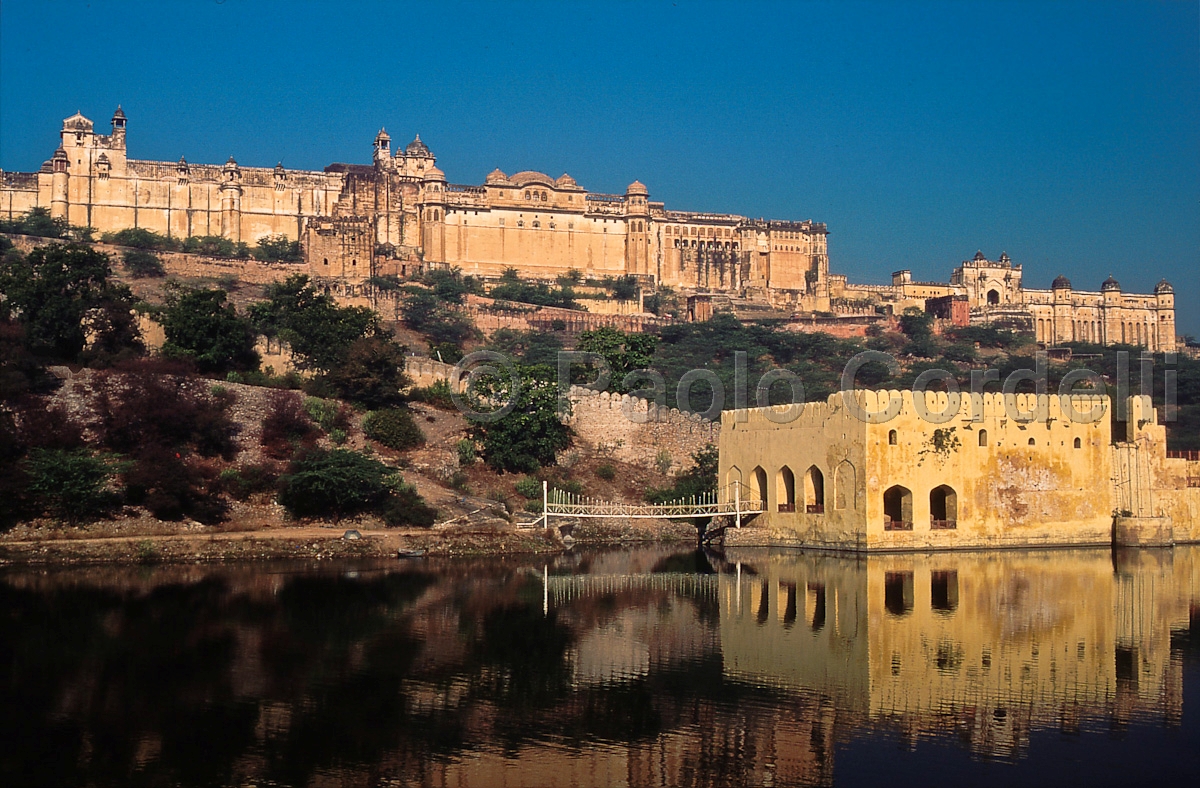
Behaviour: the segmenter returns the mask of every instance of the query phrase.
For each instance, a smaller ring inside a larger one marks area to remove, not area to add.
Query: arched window
[[[328,265],[328,260],[329,259],[325,258],[323,260],[323,265]]]
[[[805,475],[805,496],[806,512],[816,514],[823,513],[825,500],[824,491],[824,475],[817,466],[812,465]]]
[[[1081,438],[1075,437],[1073,443],[1073,447],[1076,449],[1080,449],[1082,444],[1081,443]]]
[[[352,266],[355,266],[355,268],[357,264],[357,260],[356,259],[352,259]]]
[[[531,200],[531,192],[528,190],[526,190],[525,195],[525,199],[529,200],[530,198]]]
[[[777,492],[778,512],[795,512],[795,484],[794,475],[790,468],[785,465],[777,472]]]
[[[893,429],[888,432],[888,445],[897,445],[898,441],[898,435],[897,430]]]
[[[751,473],[750,484],[750,500],[754,503],[761,503],[765,504],[767,501],[767,475],[764,469],[759,466],[754,469]]]
[[[883,495],[885,530],[912,530],[912,492],[899,484],[886,489]]]
[[[1036,444],[1036,439],[1032,437],[1028,439],[1028,445],[1031,446],[1035,446]]]
[[[978,445],[985,448],[988,444],[988,434],[986,429],[980,429],[978,437]]]
[[[956,528],[957,514],[957,497],[955,491],[947,485],[941,485],[930,491],[930,505],[931,529],[951,529]]]
[[[842,461],[837,467],[835,473],[835,509],[856,509],[856,475],[854,466],[848,461]]]

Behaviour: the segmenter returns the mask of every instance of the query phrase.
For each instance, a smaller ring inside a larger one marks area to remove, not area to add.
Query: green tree
[[[378,336],[357,339],[347,349],[344,360],[319,379],[321,386],[329,389],[340,398],[369,409],[391,408],[403,403],[403,398],[400,392],[409,382],[403,371],[405,360],[405,349],[393,341]]]
[[[128,287],[111,282],[100,294],[93,307],[85,314],[84,325],[92,340],[80,358],[91,366],[106,366],[143,355],[145,348],[134,309],[136,300]]]
[[[658,342],[658,337],[652,334],[626,333],[610,326],[582,332],[576,346],[576,350],[596,353],[602,356],[608,364],[612,373],[612,383],[615,389],[627,394],[630,388],[624,385],[623,380],[630,371],[650,368]]]
[[[109,293],[110,262],[107,255],[77,244],[54,244],[36,248],[22,260],[7,254],[0,263],[0,293],[4,294],[6,308],[15,314],[24,329],[30,349],[38,354],[69,360],[76,360],[86,344],[85,315]]]
[[[85,449],[37,449],[31,450],[23,465],[28,478],[28,491],[38,506],[56,518],[74,524],[101,516],[119,500],[119,496],[109,488],[110,479],[121,469],[114,455],[103,454],[97,455]]]
[[[177,240],[143,228],[127,228],[118,231],[103,234],[102,238],[103,242],[142,250],[163,251],[172,251],[177,249],[181,246]]]
[[[255,338],[249,321],[238,315],[233,304],[228,303],[226,293],[220,289],[175,291],[168,296],[168,304],[162,315],[162,322],[166,338],[162,353],[169,357],[185,358],[194,361],[202,372],[257,369],[260,359],[254,348]]]
[[[438,346],[448,344],[461,348],[462,344],[476,333],[474,326],[465,316],[449,308],[433,291],[421,288],[412,288],[406,298],[401,308],[402,319],[406,326],[425,335],[432,345]]]
[[[49,209],[42,207],[35,207],[19,219],[0,219],[0,232],[26,235],[49,238],[61,239],[69,237],[71,228],[65,219],[52,218]]]
[[[252,255],[259,260],[277,262],[298,262],[303,258],[299,241],[292,241],[285,235],[268,235],[259,239]]]
[[[423,283],[429,286],[436,297],[445,303],[460,304],[466,294],[482,292],[478,280],[471,276],[463,276],[460,269],[437,269],[427,272],[422,279]]]
[[[164,277],[166,272],[159,257],[152,252],[140,249],[127,250],[123,255],[123,268],[136,278],[149,278]]]
[[[557,453],[570,445],[570,429],[561,421],[559,413],[562,400],[557,385],[540,374],[540,369],[525,368],[520,371],[519,382],[514,392],[513,381],[507,378],[482,378],[471,395],[476,412],[485,413],[498,404],[512,401],[513,409],[495,421],[485,417],[469,417],[471,435],[482,446],[482,457],[489,466],[498,471],[532,473],[541,466],[554,464]]]
[[[251,306],[249,313],[255,329],[268,336],[277,336],[287,342],[306,366],[328,371],[343,361],[352,343],[367,337],[381,336],[383,332],[376,314],[366,307],[339,307],[330,296],[317,290],[306,275],[298,274],[287,277],[286,281],[268,286],[265,300]]]
[[[289,473],[280,479],[280,503],[295,517],[333,517],[335,520],[377,508],[385,502],[390,492],[388,477],[394,474],[392,470],[378,461],[357,452],[339,449],[327,451],[318,449],[310,452],[293,462]]]
[[[182,250],[187,253],[214,257],[235,258],[245,258],[249,256],[249,247],[244,243],[235,243],[228,239],[218,236],[190,236],[183,241]]]
[[[543,306],[548,306],[572,309],[578,309],[574,291],[569,285],[563,285],[557,288],[552,288],[543,283],[528,282],[521,280],[515,268],[508,268],[503,273],[499,282],[488,294],[495,299],[513,301]]]

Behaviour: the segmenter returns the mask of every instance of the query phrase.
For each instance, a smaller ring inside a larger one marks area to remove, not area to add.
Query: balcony
[[[780,503],[778,506],[778,511],[780,512],[791,513],[796,511],[795,504],[784,503]]]
[[[806,507],[806,512],[809,514],[823,514],[825,510],[824,504],[807,504]]]
[[[931,530],[955,530],[957,525],[956,520],[945,520],[931,519],[931,523],[930,526]]]
[[[889,518],[885,518],[884,523],[884,531],[913,531],[913,525],[912,521],[897,520],[893,520]]]

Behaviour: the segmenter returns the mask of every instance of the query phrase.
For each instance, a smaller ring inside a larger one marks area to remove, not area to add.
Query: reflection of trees
[[[588,598],[543,616],[539,579],[496,561],[438,573],[388,572],[355,577],[339,573],[269,574],[257,568],[110,570],[103,583],[76,582],[68,571],[42,581],[0,582],[0,669],[5,677],[0,723],[0,783],[225,784],[262,780],[303,786],[333,775],[369,784],[387,775],[432,776],[460,753],[498,745],[511,756],[555,741],[583,751],[598,741],[626,745],[633,780],[653,783],[664,759],[649,755],[655,747],[670,747],[673,780],[715,784],[757,781],[753,753],[772,737],[780,699],[776,694],[723,680],[721,653],[714,648],[681,656],[671,639],[643,674],[579,683],[572,664],[581,634],[632,611],[643,611],[642,620],[682,615],[675,626],[711,631],[717,619],[716,604],[649,591]],[[790,702],[793,716],[806,714],[810,704]],[[696,559],[687,553],[663,568]]]

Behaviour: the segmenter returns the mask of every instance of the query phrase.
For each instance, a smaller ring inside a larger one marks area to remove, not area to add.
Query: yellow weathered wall
[[[768,478],[767,513],[753,524],[766,528],[773,543],[882,549],[912,549],[1055,544],[1106,544],[1110,541],[1113,510],[1111,432],[1107,398],[1072,397],[1080,418],[1072,418],[1058,396],[1041,397],[1044,415],[1036,421],[1021,421],[1039,405],[1037,395],[1008,396],[1001,395],[963,396],[945,423],[933,423],[919,414],[911,392],[854,392],[865,411],[883,413],[894,400],[901,405],[891,420],[869,423],[854,416],[839,391],[823,403],[809,403],[800,417],[788,424],[771,424],[764,409],[725,412],[722,419],[720,474],[723,486],[738,478],[750,486],[752,468],[761,467]],[[895,484],[910,490],[913,530],[884,530],[883,494]],[[944,530],[931,529],[930,492],[947,484],[957,496],[956,528]],[[809,466],[816,466],[824,476],[824,512],[809,512],[802,506],[801,481]],[[777,479],[785,465],[796,475],[796,512],[780,512]],[[928,393],[924,402],[929,414],[948,412],[946,394]],[[839,482],[838,467],[853,471],[853,499],[845,492],[851,487]],[[937,431],[945,438],[943,451],[936,450]],[[987,446],[978,445],[981,430],[987,431]],[[896,444],[888,443],[894,429]]]

